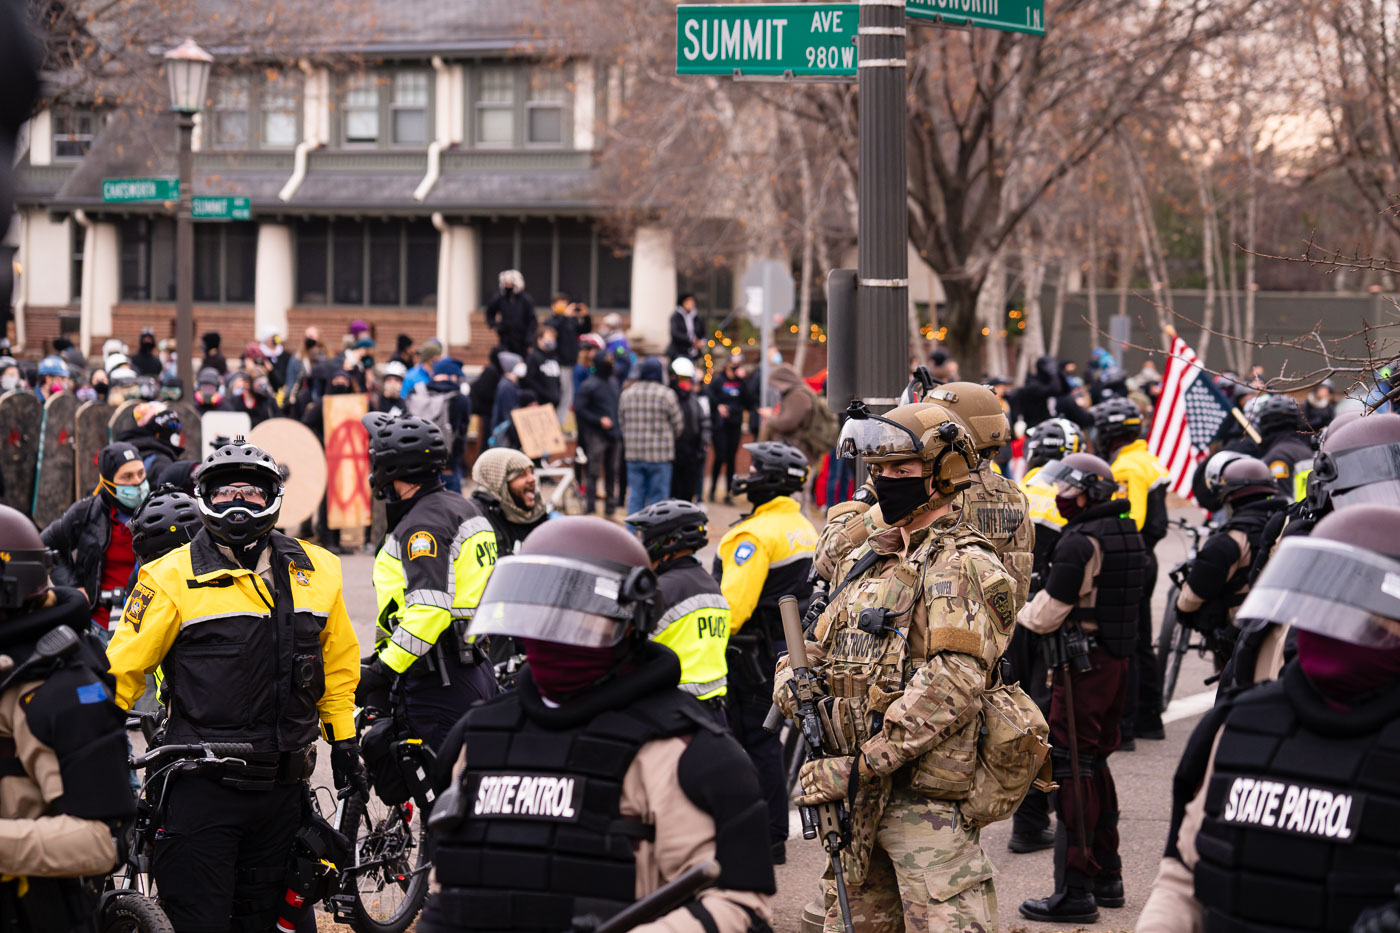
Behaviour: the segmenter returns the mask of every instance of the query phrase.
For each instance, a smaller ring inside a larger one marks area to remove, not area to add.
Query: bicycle
[[[337,923],[349,924],[358,933],[401,933],[411,924],[423,906],[428,891],[431,862],[428,855],[426,815],[433,799],[427,776],[431,771],[433,752],[416,739],[394,740],[391,749],[401,765],[411,767],[416,771],[411,798],[389,805],[376,793],[368,800],[355,793],[340,799],[334,825],[351,841],[353,862],[340,870],[339,892],[326,899]],[[355,720],[357,735],[386,716],[374,709],[358,709]]]
[[[547,486],[553,487],[548,497],[549,513],[553,515],[580,515],[585,513],[585,503],[579,489],[574,458],[563,458],[556,460],[545,458],[539,467],[534,470],[542,497]]]
[[[1162,683],[1162,701],[1164,709],[1171,701],[1178,683],[1182,661],[1189,651],[1195,650],[1203,657],[1210,655],[1218,671],[1233,650],[1231,641],[1220,628],[1212,628],[1202,631],[1182,623],[1176,608],[1177,600],[1185,579],[1185,574],[1191,562],[1198,554],[1203,543],[1216,529],[1211,525],[1195,525],[1183,519],[1170,519],[1168,524],[1190,535],[1192,539],[1186,559],[1174,567],[1169,574],[1171,585],[1169,589],[1161,627],[1156,640],[1156,656],[1159,676]]]

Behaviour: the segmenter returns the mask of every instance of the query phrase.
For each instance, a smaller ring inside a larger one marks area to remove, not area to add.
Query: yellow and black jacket
[[[1149,550],[1166,535],[1168,514],[1166,504],[1169,476],[1156,457],[1149,452],[1146,441],[1138,439],[1122,447],[1113,458],[1111,465],[1114,480],[1120,485],[1116,498],[1126,498],[1130,504],[1129,516],[1143,536]]]
[[[729,530],[720,542],[716,559],[721,571],[719,577],[722,592],[730,607],[731,634],[739,632],[748,620],[758,614],[771,628],[770,635],[780,640],[782,635],[777,609],[779,598],[788,595],[796,596],[804,612],[812,587],[809,579],[817,538],[815,529],[802,512],[798,502],[789,496],[779,496],[755,508],[752,514]]]
[[[193,541],[142,567],[107,652],[116,685],[117,704],[129,710],[145,689],[145,676],[161,666],[170,714],[167,730],[168,742],[251,742],[257,751],[296,752],[314,742],[319,721],[325,738],[332,741],[353,736],[354,693],[359,679],[359,646],[343,601],[340,561],[326,550],[273,531],[254,571],[245,569],[203,529]]]
[[[727,693],[727,671],[726,650],[729,638],[729,607],[718,585],[693,556],[683,556],[659,568],[658,585],[666,606],[653,640],[668,647],[679,656],[682,668],[680,690],[704,700],[722,697]]]
[[[436,645],[444,632],[453,627],[455,640],[450,650],[460,653],[469,650],[463,636],[497,560],[498,542],[493,527],[474,502],[444,489],[419,498],[386,537],[374,563],[373,578],[378,608],[377,653],[384,666],[401,675]]]

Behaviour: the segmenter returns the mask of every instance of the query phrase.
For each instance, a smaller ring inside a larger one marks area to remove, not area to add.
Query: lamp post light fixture
[[[177,116],[179,197],[177,206],[176,255],[177,274],[176,291],[177,317],[176,325],[177,371],[182,387],[182,400],[193,401],[193,246],[192,190],[193,178],[192,134],[195,114],[203,108],[208,80],[214,58],[191,39],[187,37],[182,44],[164,54],[169,85],[171,108]]]

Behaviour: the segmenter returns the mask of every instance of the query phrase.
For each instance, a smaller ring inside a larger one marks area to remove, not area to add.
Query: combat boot
[[[1008,849],[1014,853],[1021,854],[1035,852],[1053,847],[1055,839],[1054,831],[1047,830],[1020,832],[1013,832],[1008,842]]]
[[[1099,907],[1112,908],[1122,908],[1125,903],[1125,894],[1121,875],[1101,875],[1095,877],[1093,881],[1093,899]]]
[[[1065,871],[1065,888],[1046,898],[1035,898],[1024,901],[1018,910],[1025,919],[1041,922],[1078,923],[1093,923],[1099,920],[1099,912],[1087,877],[1076,871]]]

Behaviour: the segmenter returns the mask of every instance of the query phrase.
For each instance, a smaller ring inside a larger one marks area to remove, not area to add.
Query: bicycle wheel
[[[1180,624],[1177,616],[1176,603],[1179,587],[1173,584],[1167,593],[1167,604],[1156,645],[1156,657],[1159,676],[1162,684],[1162,706],[1164,710],[1171,701],[1179,678],[1181,665],[1189,646],[1190,629]]]
[[[347,892],[354,897],[356,910],[350,926],[359,933],[403,933],[422,908],[428,890],[430,865],[426,847],[426,829],[420,809],[411,802],[390,807],[375,797],[368,802],[353,796],[344,807],[339,829],[353,843],[354,863],[344,874]]]
[[[100,933],[173,933],[173,927],[164,913],[153,901],[142,895],[133,892],[121,894],[109,899],[103,908],[99,922]]]

